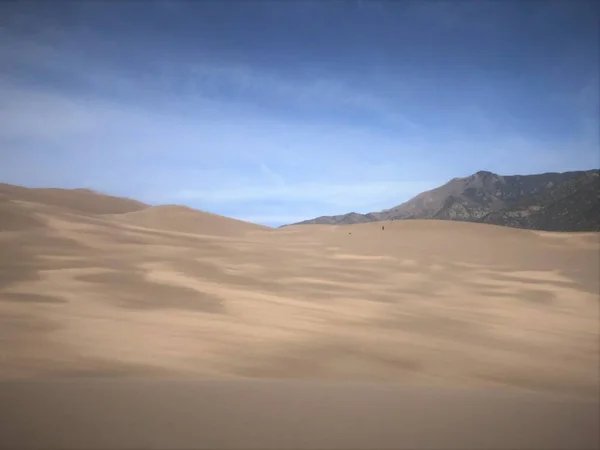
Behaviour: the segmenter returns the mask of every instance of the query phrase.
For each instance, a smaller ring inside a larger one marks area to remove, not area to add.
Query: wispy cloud
[[[266,179],[272,183],[276,187],[281,188],[285,186],[285,181],[284,177],[274,171],[265,163],[261,161],[260,166],[261,172],[265,175]]]
[[[278,200],[295,202],[299,201],[329,204],[333,207],[371,204],[374,200],[397,198],[402,198],[408,195],[415,195],[420,192],[435,186],[432,182],[370,181],[362,181],[358,183],[329,183],[323,181],[316,183],[298,183],[291,186],[248,186],[231,189],[209,190],[184,190],[173,194],[172,198],[181,201],[200,201],[207,204],[219,204],[231,202],[246,202],[268,200]]]
[[[327,78],[304,80],[286,78],[252,68],[233,64],[195,64],[190,71],[196,83],[210,87],[214,90],[220,85],[227,86],[277,97],[307,107],[353,108],[367,114],[373,114],[384,120],[401,127],[408,131],[413,131],[421,129],[420,125],[406,114],[399,112],[395,106],[387,104],[386,100],[346,84],[339,79]]]
[[[361,156],[375,145],[391,154],[402,147],[398,142],[363,130],[275,120],[268,117],[240,117],[233,122],[226,119],[214,119],[200,109],[193,117],[156,112],[134,106],[4,83],[0,90],[0,138],[4,143],[2,151],[6,156],[5,177],[18,177],[35,159],[50,156],[56,157],[49,172],[49,166],[39,167],[38,183],[59,184],[67,177],[74,179],[94,179],[107,191],[121,191],[129,183],[142,188],[139,193],[155,202],[194,202],[213,207],[230,202],[258,202],[266,200],[313,201],[340,206],[369,204],[387,194],[417,193],[421,185],[385,180],[397,166],[390,160],[388,170],[378,157],[367,163]],[[103,172],[101,182],[95,174],[97,169],[112,169],[112,177]],[[29,149],[29,159],[14,157],[25,148]],[[77,173],[69,173],[73,165],[80,165]]]
[[[16,38],[0,31],[0,55],[7,61],[31,71],[45,74],[52,73],[54,78],[75,80],[85,90],[142,100],[150,94],[153,99],[173,104],[180,103],[182,97],[207,110],[214,107],[215,100],[225,101],[239,109],[247,108],[253,112],[257,108],[264,114],[266,109],[257,105],[255,98],[261,99],[259,103],[276,102],[288,109],[290,105],[320,112],[325,108],[336,110],[338,114],[352,111],[381,120],[406,132],[420,131],[423,127],[384,98],[370,93],[359,86],[350,85],[338,77],[298,78],[283,75],[231,61],[216,61],[208,59],[190,62],[180,57],[166,55],[159,63],[154,61],[133,76],[126,68],[119,69],[99,59],[91,58],[71,43],[54,44],[30,38]],[[5,73],[11,73],[7,65]]]

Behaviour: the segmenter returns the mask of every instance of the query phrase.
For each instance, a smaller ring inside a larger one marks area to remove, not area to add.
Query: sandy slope
[[[559,235],[476,224],[429,221],[386,222],[384,232],[379,223],[348,226],[297,226],[274,230],[178,207],[156,207],[119,215],[99,216],[68,209],[72,197],[62,206],[54,198],[46,203],[0,201],[1,220],[0,335],[4,357],[0,363],[0,374],[5,378],[102,374],[108,376],[157,376],[182,375],[216,377],[339,378],[398,381],[428,380],[446,384],[499,384],[588,395],[598,391],[598,303],[599,243],[597,234]]]
[[[100,214],[108,214],[123,213],[141,210],[149,206],[139,201],[130,199],[111,196],[97,193],[93,191],[85,189],[72,189],[40,188],[34,189],[5,184],[0,184],[0,198],[29,202],[33,202],[65,208],[83,213]]]
[[[184,206],[166,205],[164,206],[154,206],[145,209],[124,214],[118,214],[111,216],[115,221],[147,228],[159,229],[168,231],[218,236],[242,236],[253,230],[258,231],[265,231],[270,228],[192,209]]]
[[[71,382],[17,383],[0,384],[0,446],[9,449],[93,449],[252,449],[295,450],[299,449],[330,450],[349,449],[524,450],[543,449],[570,450],[597,449],[600,410],[597,403],[553,398],[532,394],[496,392],[472,389],[419,388],[367,383],[311,382],[263,380],[227,381],[223,380],[205,381],[126,380],[122,381],[80,380]]]
[[[430,221],[402,221],[344,226],[297,226],[274,230],[178,207],[157,207],[118,213],[125,203],[118,200],[113,209],[105,196],[101,208],[93,206],[94,193],[85,192],[87,209],[72,199],[80,195],[68,191],[62,204],[58,193],[13,196],[4,188],[0,214],[0,379],[51,380],[77,377],[150,379],[185,378],[235,379],[240,378],[396,382],[401,384],[454,387],[500,387],[556,394],[563,397],[596,400],[599,392],[599,235],[593,233],[571,234],[542,233],[477,224]]]

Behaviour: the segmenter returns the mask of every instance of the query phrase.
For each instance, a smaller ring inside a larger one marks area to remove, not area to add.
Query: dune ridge
[[[226,236],[239,236],[251,231],[265,231],[271,228],[206,212],[193,209],[185,206],[173,205],[162,205],[160,206],[153,206],[140,210],[112,216],[116,221],[149,228],[161,229],[167,231]]]
[[[58,207],[83,213],[94,214],[116,214],[137,211],[147,208],[149,205],[136,200],[103,194],[87,189],[34,188],[28,188],[19,186],[4,184],[0,184],[0,196],[7,200],[22,201]]]

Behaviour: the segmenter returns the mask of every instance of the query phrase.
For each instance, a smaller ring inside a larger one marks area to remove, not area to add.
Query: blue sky
[[[451,179],[485,169],[506,175],[596,168],[600,166],[599,124],[600,120],[600,7],[593,1],[348,1],[270,1],[134,1],[12,2],[0,4],[0,181],[29,186],[84,187],[159,204],[182,204],[233,217],[274,226],[327,214],[366,212],[391,207]]]

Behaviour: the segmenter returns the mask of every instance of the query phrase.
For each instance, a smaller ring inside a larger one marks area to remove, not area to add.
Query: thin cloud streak
[[[193,200],[208,204],[212,203],[245,202],[267,200],[312,201],[340,205],[364,204],[383,197],[396,196],[403,196],[407,194],[415,195],[420,192],[436,186],[430,182],[365,181],[356,183],[340,184],[321,182],[323,183],[302,183],[289,186],[274,187],[268,186],[250,186],[233,189],[199,190],[186,190],[173,194],[172,199],[182,201],[188,201]]]
[[[116,95],[139,98],[149,93],[167,93],[179,89],[182,96],[195,99],[197,104],[204,105],[208,109],[223,92],[229,92],[269,98],[307,108],[332,108],[342,110],[353,109],[364,114],[374,115],[409,132],[421,131],[423,127],[390,105],[383,99],[347,85],[339,79],[325,78],[307,80],[286,78],[251,67],[235,63],[217,62],[190,63],[166,59],[143,70],[137,79],[128,77],[125,70],[120,70],[85,55],[70,47],[56,47],[51,44],[29,39],[14,40],[10,35],[0,32],[0,56],[35,72],[50,72],[66,78],[75,78],[84,86]],[[240,102],[232,93],[227,101],[233,104]],[[10,73],[8,65],[5,70]]]

